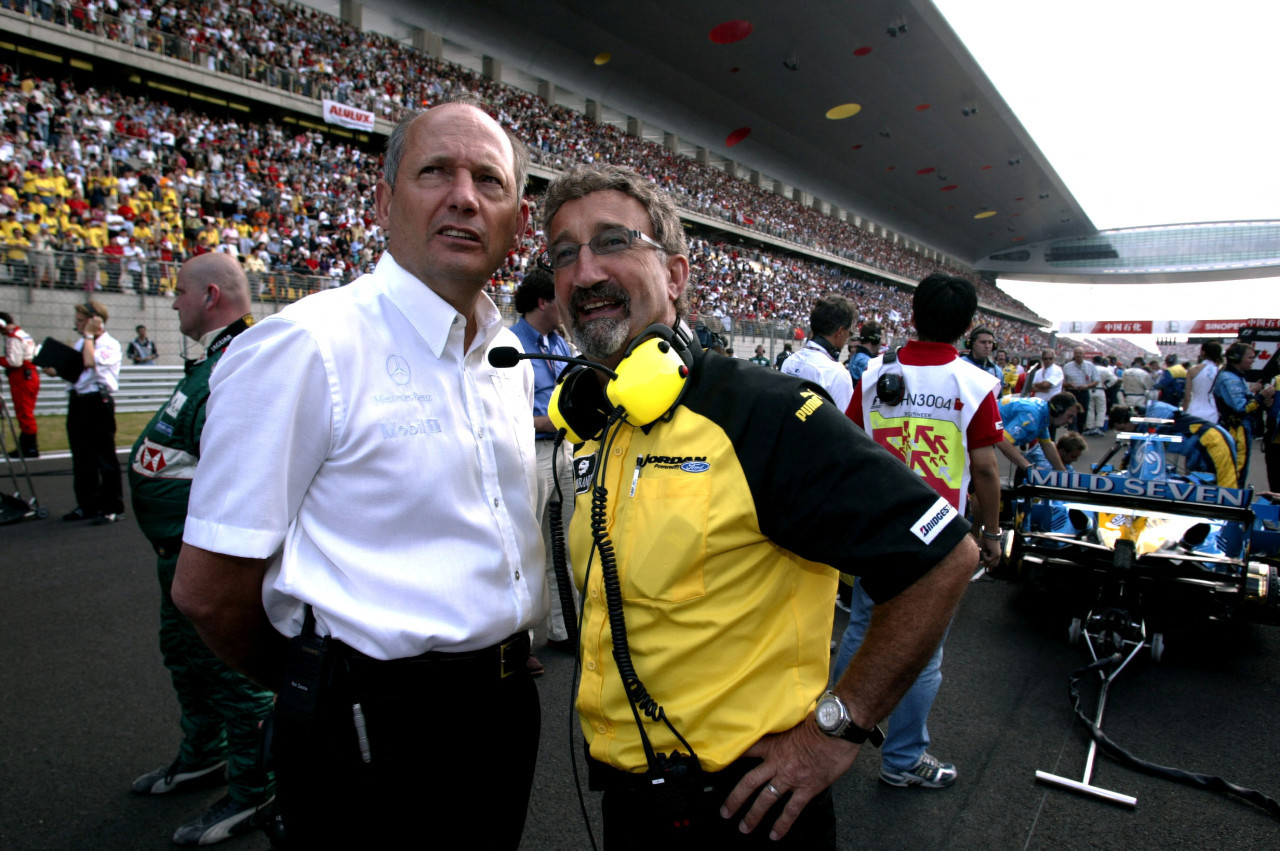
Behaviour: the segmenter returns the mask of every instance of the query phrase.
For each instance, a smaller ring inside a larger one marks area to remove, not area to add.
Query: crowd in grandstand
[[[0,67],[0,198],[5,220],[0,223],[9,265],[30,262],[34,283],[120,290],[135,286],[155,261],[174,261],[215,248],[242,256],[249,272],[286,272],[344,283],[375,260],[384,245],[371,208],[379,158],[309,131],[285,131],[281,126],[219,119],[106,90],[77,90],[69,83],[56,84]],[[60,252],[56,264],[49,252]]]
[[[919,280],[940,265],[899,244],[728,175],[720,169],[703,164],[562,107],[551,105],[521,89],[488,81],[468,69],[426,55],[379,33],[365,32],[311,9],[261,0],[207,4],[181,0],[154,3],[143,0],[64,0],[55,3],[0,0],[0,4],[49,21],[262,83],[287,88],[309,97],[334,99],[393,120],[402,108],[428,105],[459,88],[476,91],[498,108],[502,120],[528,141],[537,158],[557,168],[587,159],[630,165],[670,190],[686,207],[819,250]],[[983,302],[1005,309],[1029,313],[1024,306],[985,282],[978,281]],[[947,272],[964,274],[964,270],[943,267]]]
[[[371,204],[380,158],[316,132],[217,118],[106,90],[84,90],[0,68],[4,133],[0,145],[0,203],[7,214],[0,223],[7,263],[28,262],[36,284],[157,290],[166,284],[163,263],[212,249],[238,253],[261,290],[273,274],[315,277],[318,286],[340,285],[369,267],[384,247]],[[515,88],[484,80],[469,69],[429,57],[377,33],[364,33],[317,11],[260,0],[199,4],[184,0],[29,3],[0,0],[0,5],[59,24],[311,96],[337,99],[393,120],[404,107],[428,105],[460,89],[476,90],[496,107],[500,119],[528,142],[535,158],[558,169],[586,159],[630,165],[655,180],[691,210],[909,278],[920,278],[938,265],[911,250],[711,167]],[[736,319],[802,326],[813,299],[828,291],[845,292],[893,335],[907,336],[908,294],[850,274],[848,270],[762,249],[694,241],[695,307],[729,328]],[[532,232],[493,279],[494,296],[504,304],[540,245]],[[979,318],[1013,351],[1037,349],[1046,340],[1026,324],[982,313]],[[979,282],[983,302],[1029,315],[1028,309],[987,282]]]
[[[8,265],[27,264],[35,285],[157,290],[166,284],[162,264],[213,249],[242,255],[247,270],[262,287],[273,273],[318,277],[321,285],[346,283],[371,265],[384,245],[371,205],[379,158],[310,131],[215,118],[106,90],[78,89],[0,67],[0,202],[5,214],[0,226]],[[844,291],[893,332],[905,332],[908,296],[892,287],[850,277],[837,267],[746,246],[713,245],[695,238],[693,262],[699,273],[694,307],[731,324],[734,319],[802,323],[814,299],[827,291]],[[540,243],[532,232],[494,278],[494,296],[505,305]],[[983,321],[1004,327],[1016,339],[1028,331],[1023,324],[988,316]]]

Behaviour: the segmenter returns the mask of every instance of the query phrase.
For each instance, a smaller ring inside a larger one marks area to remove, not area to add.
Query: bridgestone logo
[[[940,531],[948,525],[951,519],[956,516],[956,511],[944,498],[939,498],[913,525],[912,531],[914,535],[926,544],[931,543]]]

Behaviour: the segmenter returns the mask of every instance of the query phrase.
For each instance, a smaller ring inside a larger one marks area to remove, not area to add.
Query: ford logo
[[[701,473],[707,471],[710,466],[708,463],[699,461],[689,461],[682,464],[680,468],[685,472],[694,473]]]

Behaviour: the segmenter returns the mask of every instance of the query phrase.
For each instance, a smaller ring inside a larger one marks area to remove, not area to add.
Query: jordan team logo
[[[402,386],[408,384],[411,378],[409,363],[405,358],[396,354],[391,354],[386,361],[386,370],[388,375],[395,384]]]

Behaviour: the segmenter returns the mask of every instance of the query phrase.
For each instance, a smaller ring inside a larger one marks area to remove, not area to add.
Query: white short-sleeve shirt
[[[1065,376],[1062,368],[1055,363],[1038,371],[1035,377],[1035,383],[1047,381],[1054,385],[1046,391],[1034,391],[1034,396],[1047,401],[1059,393],[1063,392]]]
[[[122,349],[118,341],[104,330],[95,340],[94,357],[94,367],[84,369],[73,385],[73,392],[78,395],[100,392],[115,393],[118,388],[118,379],[122,358]],[[84,344],[83,337],[76,341],[73,347],[78,352],[82,351]]]
[[[186,542],[219,554],[272,559],[263,584],[263,604],[274,627],[287,636],[301,632],[304,602],[313,605],[319,629],[377,659],[405,658],[433,650],[460,651],[487,647],[544,618],[546,611],[543,545],[535,511],[536,463],[532,417],[533,377],[526,361],[511,369],[495,369],[486,360],[492,346],[519,345],[488,298],[482,295],[475,311],[479,329],[469,352],[463,353],[464,318],[386,253],[372,273],[343,288],[312,295],[238,335],[213,372],[208,413],[184,536]]]

